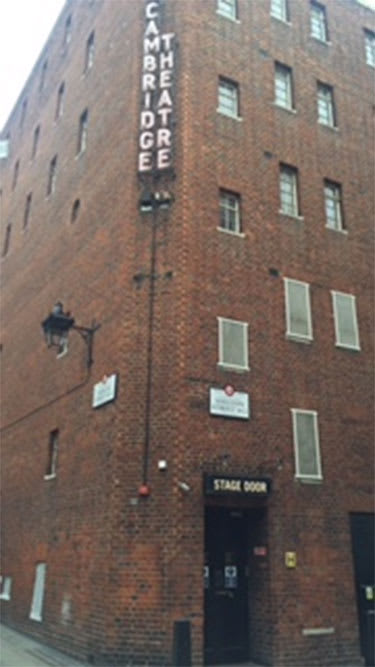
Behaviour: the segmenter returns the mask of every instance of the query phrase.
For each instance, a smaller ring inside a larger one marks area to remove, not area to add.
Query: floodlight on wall
[[[41,324],[44,334],[46,342],[48,347],[57,347],[60,353],[67,347],[68,336],[71,329],[78,332],[86,344],[87,350],[87,367],[90,368],[93,362],[92,349],[93,351],[93,338],[100,325],[93,322],[91,327],[87,327],[76,325],[74,319],[69,312],[64,313],[63,305],[61,302],[57,302],[48,317]]]
[[[144,190],[140,198],[139,205],[141,212],[151,212],[156,210],[160,208],[168,208],[172,203],[174,198],[172,193],[166,190],[152,192],[148,190]]]

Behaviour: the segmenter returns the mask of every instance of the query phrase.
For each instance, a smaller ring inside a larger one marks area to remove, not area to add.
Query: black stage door
[[[357,600],[361,647],[361,652],[365,659],[365,664],[370,667],[375,665],[374,637],[375,621],[375,617],[374,558],[374,514],[351,514],[351,525],[352,543]]]
[[[205,664],[214,664],[240,662],[246,660],[249,655],[248,600],[248,516],[246,511],[220,507],[207,507],[205,519],[205,566],[204,575],[205,597]]]

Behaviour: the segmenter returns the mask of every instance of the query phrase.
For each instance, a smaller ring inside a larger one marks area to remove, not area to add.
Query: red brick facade
[[[160,9],[163,33],[175,33],[174,52],[172,137],[173,169],[152,176],[137,173],[145,3],[129,0],[68,1],[1,135],[9,140],[9,157],[0,161],[2,244],[2,480],[3,500],[2,577],[12,577],[11,599],[2,601],[3,621],[97,664],[171,664],[174,621],[190,620],[193,665],[203,665],[206,627],[202,573],[205,562],[205,506],[228,507],[243,513],[250,528],[246,553],[249,659],[279,667],[362,665],[350,517],[372,513],[372,412],[373,162],[371,158],[374,67],[366,61],[365,38],[374,34],[374,13],[353,0],[324,0],[328,39],[321,42],[310,35],[310,3],[306,0],[288,0],[288,22],[271,16],[269,0],[238,0],[235,21],[217,12],[218,0],[165,0]],[[94,365],[86,371],[84,342],[71,331],[69,353],[59,359],[45,345],[39,325],[59,299],[85,327],[95,319],[101,325],[94,338]],[[322,478],[311,480],[296,475],[291,409],[317,412]],[[284,278],[309,284],[312,336],[308,343],[286,337]],[[225,370],[218,363],[218,317],[247,323],[248,371]],[[266,500],[204,494],[203,475],[270,479],[272,489]],[[355,297],[360,349],[337,346],[331,290]],[[228,385],[250,396],[250,419],[223,418],[209,414],[209,391]],[[298,169],[298,217],[281,213],[279,187],[280,164]],[[220,230],[219,190],[239,195],[241,228],[238,234]],[[340,231],[327,228],[323,182],[340,184],[344,225]],[[292,71],[293,109],[285,110],[274,103],[275,62]],[[333,87],[335,128],[317,122],[317,82]],[[37,563],[47,563],[42,621],[29,619]],[[239,100],[238,119],[218,110],[218,80],[236,83]],[[116,400],[93,410],[93,385],[115,372],[119,380]],[[169,192],[173,201],[150,212],[140,210],[139,201],[148,192]],[[59,429],[57,476],[46,479],[49,435]],[[77,156],[79,118],[87,108],[87,148]],[[56,155],[56,180],[47,197],[50,163]],[[87,43],[94,30],[94,57],[87,69]],[[64,82],[63,112],[56,118],[58,91]],[[285,567],[288,552],[296,555],[295,567]],[[38,146],[32,158],[35,130],[39,126]],[[138,495],[142,483],[149,487],[148,497]],[[67,17],[71,16],[71,36],[66,40]],[[30,209],[25,219],[26,198],[32,193]]]

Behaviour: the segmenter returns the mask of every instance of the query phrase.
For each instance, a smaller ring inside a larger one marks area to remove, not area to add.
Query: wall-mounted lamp
[[[72,328],[80,334],[87,346],[87,366],[89,369],[93,362],[92,350],[93,348],[93,339],[95,332],[99,329],[100,325],[93,322],[91,327],[85,327],[76,325],[74,319],[69,312],[64,313],[62,302],[57,302],[48,317],[41,324],[48,347],[52,346],[57,347],[60,351],[66,348],[69,332]]]

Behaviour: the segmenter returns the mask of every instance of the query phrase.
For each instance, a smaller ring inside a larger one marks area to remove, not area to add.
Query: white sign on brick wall
[[[210,388],[210,414],[220,416],[242,419],[250,419],[250,409],[249,394],[245,392],[239,392],[235,391],[231,388],[231,392],[227,389],[221,390],[223,389]]]
[[[95,384],[93,390],[92,407],[95,408],[99,407],[107,403],[112,401],[116,399],[117,381],[117,374],[113,374],[109,376],[104,376],[102,380],[99,383]]]

